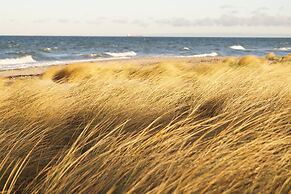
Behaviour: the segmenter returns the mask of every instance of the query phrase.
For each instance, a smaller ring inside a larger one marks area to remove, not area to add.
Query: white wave
[[[184,47],[183,50],[187,51],[192,50],[190,48],[186,47]]]
[[[12,58],[0,59],[0,65],[14,65],[21,64],[32,63],[36,62],[32,57],[31,55],[28,55],[23,57],[17,58]]]
[[[291,47],[282,47],[280,48],[275,48],[275,50],[284,51],[290,51],[291,49]]]
[[[243,46],[239,45],[234,45],[229,47],[232,49],[235,50],[246,50]]]
[[[100,54],[96,53],[91,53],[89,54],[78,54],[78,56],[89,57],[90,58],[94,58],[100,56]]]
[[[1,65],[1,63],[0,64],[0,70],[9,70],[22,69],[34,67],[46,67],[54,65],[62,65],[74,63],[89,62],[105,61],[116,60],[131,59],[128,57],[116,57],[112,58],[107,58],[89,59],[71,60],[65,60],[47,61],[33,62],[27,63],[11,64],[7,64]],[[1,58],[0,61],[1,62]]]
[[[46,48],[40,49],[45,52],[51,52],[53,50],[57,50],[58,48],[59,47],[55,47],[51,48],[50,47]]]
[[[95,54],[93,53],[86,56],[91,57],[93,57],[91,58],[96,57],[100,55],[96,53]]]
[[[137,53],[133,51],[128,51],[130,52],[119,52],[121,53],[106,52],[105,54],[110,56],[113,57],[132,57],[137,56]]]
[[[214,52],[211,53],[201,54],[194,55],[188,56],[185,57],[198,57],[196,58],[201,57],[213,57],[218,56],[218,53]]]
[[[44,48],[43,51],[48,52],[52,50],[51,48]]]

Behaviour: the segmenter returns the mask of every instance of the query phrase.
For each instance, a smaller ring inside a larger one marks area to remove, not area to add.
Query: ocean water
[[[254,55],[262,56],[272,51],[278,55],[285,55],[291,52],[291,38],[204,38],[160,37],[32,37],[0,36],[0,70],[16,69],[29,67],[68,63],[78,61],[89,61],[115,59],[156,56],[165,57],[169,56],[174,57],[196,57],[219,56],[231,56]]]

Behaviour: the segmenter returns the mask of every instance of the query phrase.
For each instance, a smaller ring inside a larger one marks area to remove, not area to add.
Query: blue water
[[[76,61],[82,61],[101,60],[123,58],[145,57],[156,56],[191,56],[195,57],[216,56],[226,56],[257,55],[262,56],[269,52],[273,52],[279,55],[285,55],[291,52],[291,38],[199,38],[165,37],[24,37],[0,36],[0,69],[14,69],[35,66],[40,66],[71,62]]]

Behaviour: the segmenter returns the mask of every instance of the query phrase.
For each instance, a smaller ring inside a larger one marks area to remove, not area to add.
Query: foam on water
[[[117,53],[111,52],[105,52],[105,54],[110,56],[113,57],[132,57],[137,56],[137,53],[133,51],[128,51],[130,52],[115,52]]]
[[[10,65],[14,65],[28,63],[32,63],[36,62],[31,55],[27,55],[27,56],[16,58],[12,58],[0,59],[0,65],[5,65],[9,64]]]
[[[191,49],[187,47],[184,47],[183,50],[188,51],[192,50]]]
[[[78,56],[88,57],[89,58],[94,58],[102,56],[101,55],[97,53],[91,53],[89,54],[78,54]]]
[[[193,55],[181,56],[176,56],[174,57],[183,58],[197,58],[210,57],[214,57],[219,56],[219,54],[215,52],[210,52],[212,53],[198,54]]]
[[[234,45],[229,47],[234,50],[243,50],[241,51],[246,50],[243,46],[239,45]]]
[[[50,52],[54,50],[57,50],[58,48],[59,47],[54,47],[52,48],[49,47],[41,49],[43,52]]]
[[[6,70],[23,69],[33,67],[45,67],[55,65],[62,65],[74,63],[80,63],[104,61],[117,60],[126,59],[130,59],[130,57],[112,57],[110,58],[104,58],[92,59],[74,60],[64,60],[46,61],[41,61],[37,62],[37,61],[27,63],[23,63],[11,64],[11,62],[9,61],[2,64],[1,63],[2,60],[0,60],[0,69],[2,70]]]
[[[291,51],[291,47],[283,47],[279,48],[275,48],[275,50],[284,51]]]
[[[219,55],[218,53],[214,52],[210,53],[200,54],[188,56],[186,57],[198,57],[196,58],[201,57],[215,57]]]

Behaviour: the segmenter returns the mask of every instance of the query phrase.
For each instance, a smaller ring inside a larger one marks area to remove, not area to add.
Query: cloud
[[[136,20],[126,19],[115,19],[111,20],[112,23],[121,24],[130,24],[143,27],[147,27],[149,24],[150,23],[146,20],[142,20],[134,19]]]
[[[174,18],[170,19],[164,19],[156,20],[156,23],[159,24],[164,25],[168,25],[176,27],[179,27],[190,26],[194,25],[194,22],[188,19],[184,18]]]
[[[267,13],[265,12],[269,11],[269,8],[264,6],[262,7],[260,7],[250,13],[254,14],[252,15],[258,15],[263,13]]]
[[[129,21],[125,19],[113,19],[112,22],[115,23],[122,24],[129,23]]]
[[[102,23],[110,21],[109,20],[109,18],[105,17],[100,17],[95,19],[89,20],[87,20],[86,23],[89,24],[93,24],[93,25]]]
[[[240,7],[234,5],[230,5],[226,4],[227,5],[223,5],[219,8],[230,14],[238,14],[240,9]]]
[[[33,20],[33,23],[40,24],[50,23],[54,23],[69,24],[71,23],[78,24],[82,22],[79,20],[63,19],[54,19],[45,18],[41,19]]]
[[[243,17],[230,14],[226,14],[221,16],[218,18],[206,18],[194,20],[190,20],[185,18],[176,18],[168,19],[156,20],[156,23],[161,25],[169,25],[175,27],[179,27],[200,26],[224,26],[228,27],[233,26],[253,26],[251,27],[258,26],[291,26],[291,18],[290,16],[278,15],[273,16],[260,12],[256,12],[258,13],[253,13],[252,15]]]
[[[59,19],[58,22],[64,24],[71,23],[71,21],[67,19]]]
[[[131,21],[131,24],[143,27],[145,27],[149,26],[149,22],[142,20],[135,20]]]
[[[52,21],[52,20],[48,18],[44,18],[42,19],[38,19],[33,21],[33,23],[47,23]]]
[[[260,7],[256,10],[259,11],[268,11],[270,9],[268,7],[264,6]]]
[[[142,27],[146,27],[150,25],[149,19],[140,20],[136,19],[134,20],[123,18],[109,18],[101,17],[103,18],[98,18],[94,20],[90,20],[85,23],[92,24],[98,24],[107,23],[122,25],[133,25]]]
[[[223,15],[218,19],[211,20],[212,23],[217,25],[226,26],[291,26],[291,17],[287,16],[283,16],[279,15],[275,16],[271,16],[266,14],[259,13],[261,14],[255,14],[251,16],[247,17],[241,17],[229,15]]]
[[[240,12],[237,10],[230,10],[229,13],[232,14],[238,14]]]

